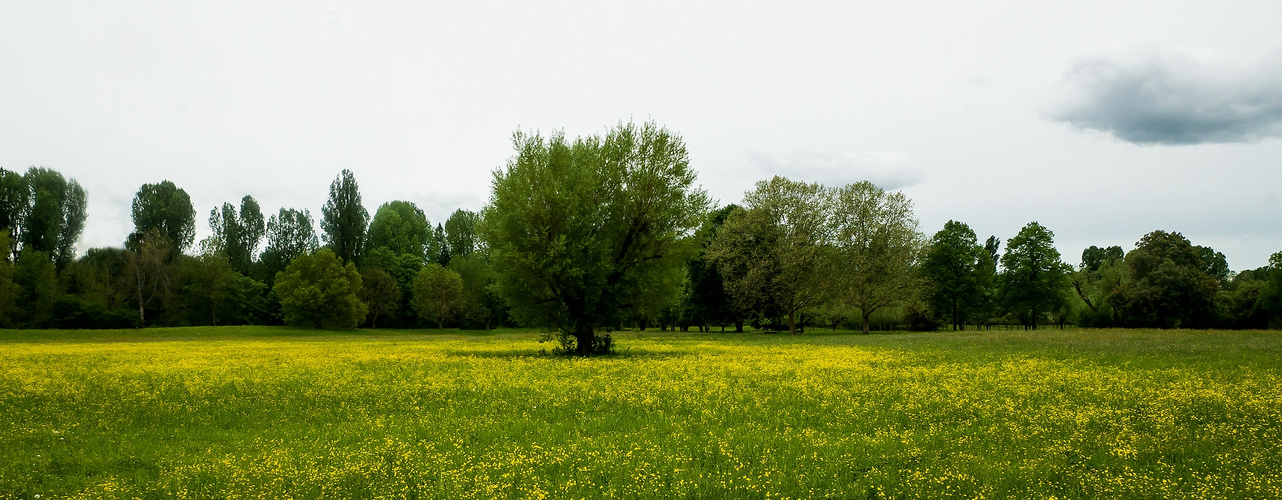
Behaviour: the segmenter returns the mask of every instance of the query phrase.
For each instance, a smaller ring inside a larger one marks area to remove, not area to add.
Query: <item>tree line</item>
[[[650,122],[617,125],[604,134],[570,139],[561,134],[515,133],[515,155],[494,176],[489,204],[479,213],[460,209],[434,227],[414,202],[386,201],[370,217],[353,173],[345,169],[334,179],[317,223],[309,209],[283,208],[267,217],[252,195],[211,209],[207,221],[213,235],[196,243],[196,212],[186,191],[169,181],[141,185],[130,206],[134,229],[120,247],[92,248],[77,258],[75,245],[86,221],[86,193],[77,182],[50,169],[33,167],[23,174],[0,168],[0,237],[5,256],[0,266],[0,324],[8,327],[119,328],[170,325],[287,324],[325,328],[542,326],[564,351],[585,354],[610,351],[614,329],[760,329],[798,333],[811,326],[862,330],[1064,325],[1181,328],[1282,328],[1282,251],[1260,269],[1230,272],[1223,254],[1191,243],[1179,233],[1157,230],[1143,236],[1129,253],[1116,246],[1086,248],[1076,268],[1062,261],[1049,229],[1033,221],[1004,243],[994,235],[982,241],[965,223],[951,220],[931,236],[921,231],[910,198],[865,182],[833,187],[776,177],[758,182],[741,203],[717,208],[696,181],[682,138]]]

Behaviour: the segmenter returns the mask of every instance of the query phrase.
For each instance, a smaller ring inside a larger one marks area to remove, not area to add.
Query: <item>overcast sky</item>
[[[269,215],[282,206],[320,211],[330,183],[344,167],[354,172],[371,215],[382,202],[401,199],[417,203],[435,225],[456,208],[479,210],[488,198],[491,176],[511,155],[512,131],[562,129],[571,136],[599,133],[620,121],[650,119],[684,136],[701,182],[721,204],[737,203],[756,181],[775,175],[836,185],[865,179],[913,199],[923,232],[933,234],[950,218],[968,223],[978,233],[1008,239],[1034,219],[1053,231],[1064,260],[1075,265],[1086,245],[1120,245],[1128,251],[1144,233],[1163,228],[1225,253],[1233,270],[1263,266],[1282,240],[1282,1],[1068,1],[1066,2],[575,2],[546,3],[434,2],[2,2],[0,11],[0,167],[21,171],[32,165],[51,167],[82,183],[89,195],[89,219],[79,247],[119,246],[131,229],[129,202],[141,184],[169,179],[191,194],[202,238],[210,208],[252,194]]]

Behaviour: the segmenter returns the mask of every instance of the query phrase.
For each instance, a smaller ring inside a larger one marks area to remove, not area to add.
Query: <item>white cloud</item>
[[[1249,60],[1238,60],[1222,55],[1191,52],[1161,42],[1137,41],[1105,55],[1079,60],[1072,65],[1065,78],[1066,89],[1061,104],[1048,114],[1048,118],[1082,128],[1112,133],[1117,139],[1136,144],[1163,144],[1168,145],[1249,142],[1269,137],[1282,137],[1282,45],[1276,46]]]
[[[893,151],[868,151],[854,152],[794,150],[782,155],[750,154],[749,162],[761,171],[763,178],[778,175],[799,181],[818,182],[831,186],[838,186],[866,180],[884,189],[897,190],[921,182],[921,174],[904,153]]]

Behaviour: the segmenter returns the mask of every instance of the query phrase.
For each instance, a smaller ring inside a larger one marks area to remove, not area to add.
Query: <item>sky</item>
[[[651,120],[683,136],[701,185],[721,204],[737,203],[756,182],[776,175],[835,186],[865,180],[912,198],[922,232],[930,236],[951,219],[968,223],[980,236],[1008,239],[1033,220],[1051,229],[1065,262],[1076,264],[1087,245],[1131,247],[1148,231],[1175,231],[1225,254],[1232,270],[1260,267],[1282,243],[1282,1],[1257,1],[677,2],[21,2],[0,0],[0,167],[21,171],[31,166],[50,167],[79,182],[89,194],[88,223],[77,248],[120,246],[132,228],[129,203],[141,185],[168,179],[190,194],[197,213],[198,239],[209,234],[208,211],[251,194],[269,215],[282,207],[309,209],[317,219],[331,183],[344,168],[353,171],[371,216],[384,201],[411,200],[436,224],[456,209],[479,210],[487,202],[492,176],[512,155],[512,132],[563,130],[569,137],[603,133],[620,122]]]

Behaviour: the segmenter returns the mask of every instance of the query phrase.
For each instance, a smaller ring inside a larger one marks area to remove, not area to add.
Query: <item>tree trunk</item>
[[[735,332],[738,333],[742,333],[744,332],[743,328],[744,324],[742,320],[743,319],[737,319],[735,322],[735,328],[736,326]]]
[[[796,311],[789,311],[788,318],[789,328],[789,332],[792,336],[796,334],[795,325],[795,320],[794,316]]]
[[[862,331],[865,335],[870,333],[870,313],[866,312],[861,312],[862,318]]]

